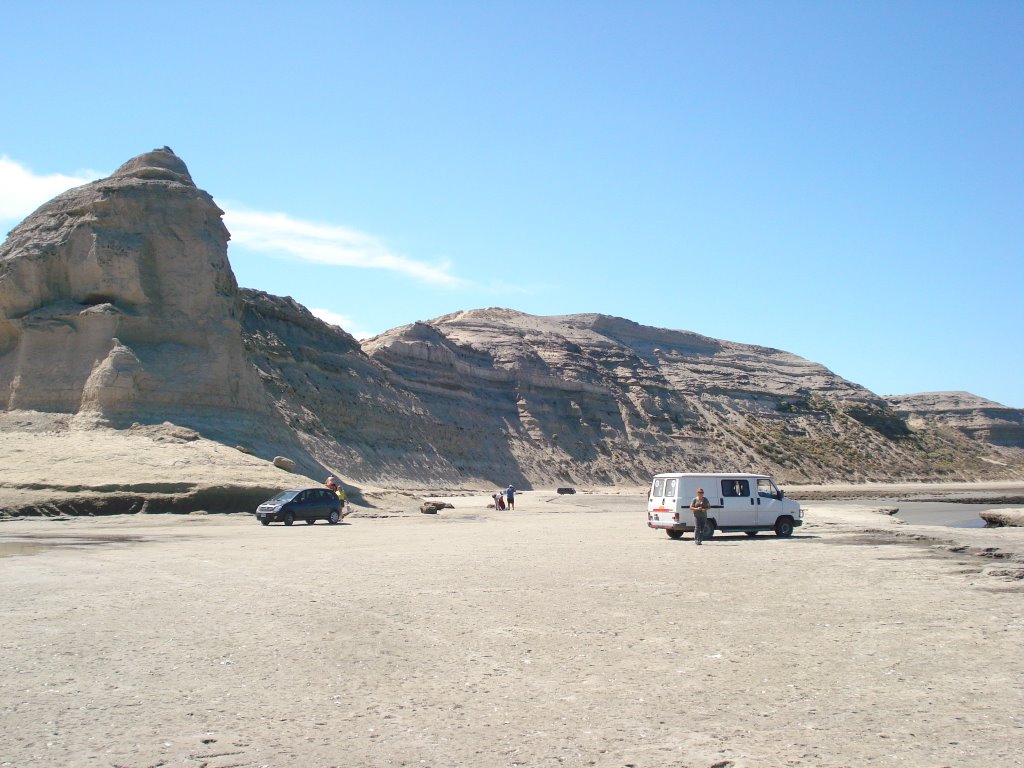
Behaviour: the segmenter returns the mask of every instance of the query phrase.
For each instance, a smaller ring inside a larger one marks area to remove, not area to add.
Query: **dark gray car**
[[[287,489],[259,506],[254,514],[261,524],[268,525],[272,522],[278,521],[290,526],[296,520],[303,520],[308,524],[313,524],[319,519],[327,520],[332,525],[338,523],[342,518],[341,503],[336,494],[324,488]]]

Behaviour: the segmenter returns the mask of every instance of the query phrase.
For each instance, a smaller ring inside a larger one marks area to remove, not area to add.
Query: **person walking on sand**
[[[710,507],[710,502],[704,495],[704,488],[698,488],[696,492],[697,495],[692,499],[689,508],[693,514],[695,522],[694,535],[696,544],[701,546],[707,523],[707,511]]]
[[[514,504],[515,490],[511,483],[505,491],[505,495],[507,502],[509,510],[514,510]]]

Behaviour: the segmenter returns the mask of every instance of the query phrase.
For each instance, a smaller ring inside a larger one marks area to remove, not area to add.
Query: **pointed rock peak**
[[[163,180],[172,181],[195,186],[186,165],[168,146],[164,147],[139,155],[126,162],[113,174],[111,178],[119,178],[129,177],[150,180]]]

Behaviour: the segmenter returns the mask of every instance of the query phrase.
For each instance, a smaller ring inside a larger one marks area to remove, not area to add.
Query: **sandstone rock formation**
[[[70,190],[44,205],[13,230],[0,250],[0,398],[6,410],[31,410],[77,414],[80,420],[118,426],[169,421],[200,427],[207,435],[264,434],[270,440],[292,439],[283,426],[275,431],[276,412],[245,356],[240,333],[241,302],[225,250],[229,234],[210,195],[196,187],[184,163],[166,147],[129,160],[110,177]]]
[[[349,487],[446,488],[643,483],[654,472],[669,470],[743,470],[772,472],[784,482],[1024,477],[1020,412],[962,394],[953,406],[910,397],[888,401],[812,362],[785,352],[651,327],[599,314],[536,317],[504,308],[464,311],[394,329],[362,345],[343,330],[320,320],[293,300],[238,287],[227,259],[228,235],[212,197],[195,186],[184,163],[165,147],[132,159],[110,177],[69,191],[40,208],[11,232],[0,252],[0,428],[30,429],[34,445],[46,433],[66,438],[70,430],[102,430],[104,447],[120,429],[136,446],[183,431],[196,440],[175,439],[175,451],[210,440],[230,448],[226,453],[203,447],[221,463],[217,493],[231,495],[222,470],[233,462],[262,489],[300,481],[270,464],[275,455],[289,456],[306,479],[339,474]],[[49,481],[18,480],[37,497]],[[105,487],[116,467],[104,465]],[[203,463],[184,462],[192,473]],[[84,461],[73,472],[90,472]]]
[[[989,526],[996,527],[1024,527],[1024,509],[1016,508],[1008,508],[1006,509],[994,509],[981,512],[979,515]]]
[[[955,430],[977,441],[1002,446],[1024,448],[1024,410],[1008,407],[967,392],[932,392],[888,397],[887,401],[895,411],[908,420],[909,425],[924,428]]]

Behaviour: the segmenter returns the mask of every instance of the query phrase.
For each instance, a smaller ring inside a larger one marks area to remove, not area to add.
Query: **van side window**
[[[757,482],[757,486],[758,496],[764,498],[778,498],[778,489],[772,481],[768,479],[759,479]]]
[[[676,478],[666,479],[665,486],[665,497],[676,497],[677,480]]]
[[[725,479],[721,481],[722,496],[727,497],[750,497],[750,490],[749,481],[744,479]]]
[[[652,493],[651,491],[652,496],[665,496],[664,492],[665,478],[657,478],[653,480]]]

